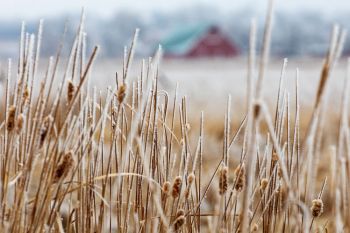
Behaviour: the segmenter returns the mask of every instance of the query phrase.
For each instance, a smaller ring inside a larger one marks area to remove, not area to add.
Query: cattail
[[[273,162],[277,162],[278,160],[278,156],[276,151],[273,151],[272,154],[272,158],[271,158]]]
[[[259,118],[261,110],[261,108],[260,104],[256,103],[253,105],[253,114],[254,118]]]
[[[258,225],[255,223],[256,224],[252,225],[251,230],[251,232],[257,232],[258,230]]]
[[[174,180],[174,182],[172,188],[172,196],[173,198],[177,198],[180,194],[182,182],[182,178],[179,176],[177,176]]]
[[[20,133],[23,127],[24,118],[23,114],[19,114],[21,115],[18,115],[16,122],[16,129],[17,133]]]
[[[181,217],[179,216],[184,216],[185,215],[185,211],[182,209],[178,209],[180,210],[177,210],[176,214],[176,218]]]
[[[50,115],[48,115],[44,120],[42,126],[40,130],[40,146],[41,148],[45,140],[48,133],[48,131],[50,127],[53,120],[52,116]]]
[[[323,201],[320,199],[315,199],[313,200],[312,201],[312,205],[310,209],[312,213],[312,216],[315,217],[319,217],[323,212]]]
[[[17,108],[13,105],[9,107],[8,115],[7,124],[7,129],[9,132],[13,130],[15,126],[15,121],[16,109]]]
[[[227,176],[228,170],[227,166],[222,166],[219,172],[219,194],[222,195],[226,193],[228,185],[228,181]]]
[[[169,196],[170,195],[170,191],[171,185],[169,181],[167,181],[163,183],[162,190],[165,195],[166,193],[166,196]]]
[[[62,160],[58,165],[56,169],[54,174],[53,183],[56,183],[65,178],[74,165],[73,153],[72,151],[68,151],[68,152],[64,154]]]
[[[27,103],[29,99],[30,91],[28,85],[27,85],[24,90],[23,93],[23,97],[22,101],[23,105]]]
[[[236,168],[234,172],[236,177],[235,184],[235,189],[238,191],[242,191],[243,187],[244,189],[245,181],[245,167],[243,162],[242,164],[241,164]]]
[[[244,218],[243,212],[242,212],[236,215],[236,225],[241,225],[241,224],[243,220],[243,216]],[[249,208],[247,214],[248,215],[248,219],[252,219],[253,217],[253,213]]]
[[[72,81],[69,80],[68,82],[67,91],[67,98],[69,104],[73,99],[75,94],[75,87]]]
[[[121,84],[118,89],[117,94],[117,98],[119,103],[121,104],[124,100],[126,96],[126,93],[127,87],[125,83],[123,84]]]
[[[278,167],[277,172],[278,177],[281,178],[283,177],[283,173],[281,167]]]
[[[192,184],[195,178],[195,176],[193,172],[192,173],[188,175],[187,180],[188,185],[187,186],[185,191],[185,195],[184,193],[186,199],[188,199],[190,196],[190,192]]]
[[[277,195],[280,194],[281,190],[281,185],[280,185],[276,188],[275,192]]]
[[[4,214],[2,217],[0,214],[0,218],[3,217],[4,221],[9,221],[11,214],[12,211],[11,208],[7,208],[4,210]]]
[[[195,176],[193,172],[189,174],[187,180],[187,181],[190,186],[193,182],[195,178]]]
[[[268,185],[268,179],[264,178],[260,181],[260,188],[263,192],[265,190]]]
[[[173,225],[173,227],[174,231],[178,231],[184,224],[185,223],[185,219],[184,215],[180,215],[182,216],[177,217],[174,222]]]

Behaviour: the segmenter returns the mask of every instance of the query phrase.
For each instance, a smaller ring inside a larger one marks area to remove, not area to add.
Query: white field
[[[160,74],[159,81],[162,89],[163,88],[172,94],[178,82],[180,96],[187,95],[189,106],[196,106],[196,110],[215,111],[213,110],[224,112],[225,107],[228,95],[232,95],[232,107],[240,112],[244,109],[244,102],[246,94],[247,78],[247,58],[237,58],[235,59],[193,60],[163,60],[160,66]],[[300,97],[302,108],[308,108],[313,105],[319,80],[323,62],[321,58],[312,58],[308,59],[289,59],[286,70],[284,86],[289,93],[292,104],[295,98],[295,87],[296,69],[299,69],[299,77]],[[121,72],[121,62],[110,60],[98,60],[94,66],[91,78],[91,84],[101,88],[115,84],[115,71]],[[283,58],[270,61],[263,84],[264,98],[270,104],[276,100],[283,62]],[[341,60],[334,69],[329,80],[328,96],[330,96],[329,101],[333,103],[329,107],[337,109],[340,101],[342,89],[347,70],[345,60]],[[135,78],[140,73],[141,61],[134,61],[132,67],[131,78]]]

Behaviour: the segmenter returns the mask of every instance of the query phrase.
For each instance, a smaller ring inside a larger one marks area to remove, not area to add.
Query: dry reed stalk
[[[348,230],[346,220],[349,214],[348,182],[350,129],[347,121],[348,81],[343,90],[341,115],[337,145],[332,153],[331,187],[323,197],[325,181],[317,198],[312,196],[317,183],[322,166],[323,151],[321,145],[325,136],[322,129],[327,123],[327,81],[341,53],[346,32],[342,31],[334,34],[321,78],[315,102],[321,108],[313,118],[312,129],[305,139],[310,143],[305,147],[299,143],[301,126],[298,75],[297,69],[295,100],[295,120],[291,118],[294,103],[285,81],[287,59],[283,62],[274,118],[268,109],[261,93],[264,74],[267,68],[272,17],[270,7],[266,22],[258,79],[255,86],[255,63],[256,25],[253,20],[251,24],[247,79],[247,109],[238,128],[232,127],[231,110],[231,95],[227,100],[224,123],[224,134],[216,141],[208,140],[208,148],[204,146],[204,111],[200,115],[199,124],[193,123],[190,114],[192,110],[187,98],[179,95],[177,86],[174,96],[159,87],[159,67],[161,56],[161,48],[154,57],[142,62],[141,72],[136,82],[129,79],[138,31],[136,31],[130,49],[125,49],[122,77],[115,87],[109,87],[104,91],[93,90],[93,95],[89,91],[89,75],[99,47],[94,48],[90,57],[86,59],[86,37],[83,12],[57,92],[53,92],[53,82],[57,79],[63,39],[60,43],[56,57],[49,57],[45,76],[38,89],[32,82],[38,78],[43,21],[39,23],[37,36],[26,33],[25,24],[22,24],[18,67],[16,80],[12,84],[11,63],[9,59],[3,111],[5,115],[0,125],[0,231],[25,233],[50,231],[71,232],[166,232],[170,231],[193,232],[210,231],[239,232],[306,232],[321,227],[323,219],[331,224],[323,224],[323,229]],[[217,144],[222,145],[222,153],[212,166],[210,147]],[[229,166],[237,159],[239,163],[234,172],[233,183],[229,178]],[[302,163],[300,154],[304,149],[309,155],[308,163]],[[63,90],[67,82],[67,104],[63,104]],[[234,157],[230,150],[241,150],[241,156]],[[329,214],[328,202],[334,212]],[[310,164],[314,166],[315,171],[309,171]],[[208,217],[209,230],[204,221]],[[337,180],[337,170],[342,173]]]

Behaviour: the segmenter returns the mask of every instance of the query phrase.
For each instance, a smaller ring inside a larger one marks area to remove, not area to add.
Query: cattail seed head
[[[245,167],[244,163],[243,163],[238,166],[237,167],[234,172],[235,174],[236,179],[235,182],[235,190],[240,191],[242,191],[244,187],[245,183],[245,175],[246,177],[245,171]]]
[[[255,103],[253,107],[253,110],[254,118],[259,118],[261,110],[261,108],[260,104],[256,103]]]
[[[283,177],[283,173],[281,167],[278,167],[277,172],[278,177],[281,178]]]
[[[182,215],[177,218],[175,220],[173,224],[173,227],[174,231],[178,231],[184,224],[185,223],[185,219],[184,215]]]
[[[179,216],[184,216],[185,215],[185,211],[182,209],[178,209],[180,210],[177,210],[176,214],[176,218],[181,217]]]
[[[193,172],[192,172],[188,175],[187,179],[187,183],[188,183],[184,194],[186,199],[188,199],[190,196],[191,190],[191,186],[195,178],[195,176]]]
[[[15,121],[16,109],[17,108],[13,105],[9,107],[8,114],[7,125],[7,129],[9,132],[13,130],[15,126]]]
[[[272,158],[271,158],[273,162],[277,162],[278,160],[278,156],[276,151],[273,151],[272,154]]]
[[[277,195],[280,194],[281,190],[281,185],[280,185],[276,188],[275,192]]]
[[[174,180],[172,188],[172,196],[173,198],[177,198],[180,194],[182,182],[182,178],[179,176],[177,176]]]
[[[117,98],[119,103],[121,104],[124,100],[126,96],[127,92],[125,91],[127,91],[127,87],[125,83],[124,83],[120,85],[117,92]]]
[[[323,212],[323,201],[320,199],[315,199],[313,200],[312,201],[312,205],[310,209],[312,213],[312,216],[315,217],[319,217]]]
[[[17,118],[16,125],[16,129],[17,133],[20,133],[23,127],[24,118],[23,114],[19,114]]]
[[[169,181],[167,181],[163,183],[162,190],[164,193],[165,194],[168,196],[170,195],[170,191],[171,185]]]
[[[264,178],[260,181],[260,188],[263,192],[265,190],[268,185],[268,179]]]
[[[219,172],[219,194],[222,195],[226,193],[228,185],[228,180],[227,176],[228,170],[227,166],[223,165],[225,166],[222,166]]]
[[[23,97],[22,101],[23,105],[27,103],[29,99],[30,91],[28,85],[27,85],[24,90],[23,93]]]
[[[189,185],[191,185],[193,182],[195,178],[195,176],[193,172],[189,174],[187,180]]]
[[[58,183],[60,180],[65,178],[74,165],[73,153],[72,151],[68,151],[68,152],[64,154],[61,160],[56,169],[54,174],[53,183]]]
[[[258,230],[258,225],[255,223],[256,224],[252,225],[251,230],[251,232],[257,232]]]
[[[70,80],[68,81],[67,90],[67,97],[68,103],[71,103],[72,99],[73,100],[75,93],[75,89],[76,89],[72,81]]]
[[[53,119],[51,115],[47,115],[49,116],[45,117],[41,128],[40,131],[40,146],[41,148],[45,140],[52,122],[53,122]]]

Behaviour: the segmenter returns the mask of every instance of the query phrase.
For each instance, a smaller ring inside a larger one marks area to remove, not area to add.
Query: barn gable
[[[181,30],[176,31],[161,43],[163,48],[165,57],[195,58],[196,57],[219,57],[217,56],[226,57],[234,56],[238,55],[238,49],[226,35],[216,26],[208,24],[204,24],[200,25],[183,27]]]

